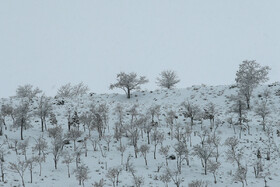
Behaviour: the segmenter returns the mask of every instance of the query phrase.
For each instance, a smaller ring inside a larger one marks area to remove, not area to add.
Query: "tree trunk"
[[[154,159],[156,159],[156,149],[157,145],[155,143],[154,155]]]
[[[54,159],[55,169],[57,169],[57,159]]]
[[[130,92],[130,89],[128,87],[127,89],[127,98],[130,99],[130,94],[131,96]]]
[[[21,123],[21,140],[23,140],[23,123]]]
[[[41,131],[44,132],[44,125],[42,117],[41,118]]]
[[[204,174],[207,175],[207,160],[205,160],[204,165]]]
[[[70,172],[69,165],[67,165],[68,173],[68,178],[70,178]]]

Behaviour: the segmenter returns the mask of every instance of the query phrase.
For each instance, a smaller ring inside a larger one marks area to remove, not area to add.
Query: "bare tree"
[[[29,144],[29,140],[27,139],[22,142],[19,142],[18,145],[17,149],[18,147],[19,151],[20,149],[22,153],[25,157],[25,161],[27,161],[27,154],[26,156],[28,146]]]
[[[72,140],[74,143],[74,150],[76,150],[76,143],[77,139],[81,137],[82,133],[82,132],[76,129],[72,129],[66,133],[65,136],[67,138],[70,140]]]
[[[243,167],[245,166],[239,166],[236,171],[234,175],[234,181],[240,182],[242,183],[242,187],[244,187],[244,183],[246,183],[246,185],[248,185],[247,182],[247,166]]]
[[[16,119],[14,125],[16,128],[20,127],[20,132],[21,140],[23,140],[23,131],[29,127],[30,127],[29,121],[31,116],[29,113],[29,104],[26,102],[22,102],[15,110],[15,117]]]
[[[271,98],[271,93],[267,90],[266,90],[261,94],[262,96],[262,100],[260,102],[256,102],[256,104],[255,111],[256,115],[260,116],[262,119],[263,130],[265,131],[266,124],[266,120],[269,115],[271,114],[271,110],[268,102],[269,98]]]
[[[62,155],[63,141],[61,137],[63,135],[61,134],[59,135],[57,135],[54,139],[53,137],[52,144],[52,149],[51,153],[53,154],[53,158],[55,166],[55,169],[57,169],[57,165],[61,155]]]
[[[140,76],[140,78],[137,78],[137,74],[135,73],[131,73],[127,74],[123,72],[119,72],[121,73],[117,74],[117,83],[113,84],[110,85],[110,89],[119,88],[125,91],[127,98],[130,98],[131,96],[131,91],[134,90],[140,89],[140,85],[143,84],[147,83],[148,81],[145,76]]]
[[[176,151],[177,159],[177,168],[179,173],[181,173],[182,164],[184,160],[186,160],[188,167],[189,165],[189,151],[186,144],[183,142],[177,142],[174,147],[175,153]]]
[[[216,178],[217,172],[221,164],[220,162],[216,162],[209,160],[208,167],[208,171],[213,174],[214,180],[215,185],[217,183],[217,179]]]
[[[89,89],[87,85],[86,85],[82,82],[78,83],[78,84],[73,86],[71,95],[75,97],[85,95],[88,93]]]
[[[214,148],[213,147],[211,144],[205,144],[201,145],[195,145],[193,149],[193,155],[199,157],[203,162],[204,170],[204,174],[207,175],[207,170],[208,162],[211,157],[213,157]]]
[[[154,146],[154,159],[156,159],[156,154],[157,146],[158,144],[163,142],[164,138],[164,134],[163,133],[158,131],[159,130],[155,130],[152,134],[152,139]]]
[[[50,102],[50,98],[48,98],[43,95],[39,98],[38,107],[36,111],[35,110],[35,115],[36,115],[40,118],[41,122],[41,128],[43,133],[44,131],[44,125],[46,130],[46,117],[48,117],[49,116],[52,109],[52,106]]]
[[[237,71],[235,80],[239,89],[239,92],[246,98],[247,108],[248,109],[250,109],[250,101],[252,94],[253,90],[260,84],[265,82],[269,79],[268,77],[268,73],[270,69],[267,65],[263,67],[254,60],[250,61],[246,60],[239,65],[239,70]]]
[[[224,144],[230,148],[226,151],[227,160],[231,162],[231,163],[236,162],[239,168],[241,166],[242,150],[238,149],[239,141],[237,138],[233,137],[228,137],[230,138],[227,138]]]
[[[119,182],[119,176],[122,171],[121,167],[112,167],[114,168],[109,168],[108,173],[107,171],[106,177],[112,182],[113,186],[113,187],[118,186]]]
[[[166,172],[161,175],[160,176],[160,181],[162,181],[165,185],[165,187],[168,187],[168,183],[172,180],[171,179],[170,175]]]
[[[160,77],[157,78],[157,85],[163,88],[171,89],[171,88],[175,87],[175,85],[179,82],[181,81],[178,78],[177,73],[176,75],[175,71],[169,70],[165,70],[160,73]]]
[[[28,163],[25,161],[17,160],[17,162],[15,163],[10,162],[9,164],[9,168],[11,171],[19,174],[21,178],[22,184],[23,187],[25,187],[24,178],[24,173],[28,167]]]
[[[168,145],[166,146],[161,146],[160,150],[159,148],[159,153],[165,157],[166,165],[167,167],[168,165],[168,159],[167,161],[169,152],[170,149],[170,146]]]
[[[72,154],[71,154],[67,151],[63,153],[63,159],[62,163],[66,164],[67,165],[68,177],[69,179],[70,177],[70,165],[74,160],[74,158]]]
[[[141,153],[145,161],[145,165],[147,166],[148,165],[147,160],[147,153],[149,153],[149,151],[150,147],[148,145],[144,144],[145,145],[141,145],[139,150]]]
[[[117,146],[118,151],[122,152],[121,153],[121,165],[123,165],[123,159],[124,153],[126,149],[126,146],[125,146],[121,144],[118,148]]]
[[[104,141],[107,143],[107,150],[110,151],[110,144],[112,140],[112,136],[110,135],[107,135],[103,136]]]
[[[34,166],[37,162],[37,161],[36,157],[32,157],[30,158],[26,161],[28,165],[28,167],[30,174],[30,183],[34,182],[33,181],[33,170]]]
[[[188,187],[207,187],[208,185],[208,183],[202,180],[196,180],[192,181],[192,182],[188,184]]]
[[[245,122],[247,120],[246,115],[247,114],[246,107],[246,103],[245,103],[243,98],[242,95],[241,96],[240,93],[237,95],[233,95],[229,98],[233,103],[229,110],[230,114],[231,113],[237,114],[238,118],[238,124],[240,129],[239,138],[241,138],[241,134],[243,130],[243,122]]]
[[[46,155],[45,151],[47,150],[48,146],[47,141],[43,138],[45,137],[41,136],[37,139],[35,139],[35,143],[36,142],[34,147],[32,148],[36,151],[38,151],[38,155],[41,156],[42,153],[43,155],[44,161],[45,159],[45,153]]]
[[[27,98],[29,102],[30,101],[35,97],[37,97],[35,96],[43,91],[38,88],[39,87],[33,88],[33,86],[29,84],[25,84],[27,85],[19,86],[18,87],[16,91],[16,97],[21,98]]]
[[[194,124],[194,119],[200,115],[201,111],[198,105],[190,103],[189,101],[185,101],[180,105],[184,107],[183,115],[186,117],[191,119],[191,130]]]
[[[210,121],[210,126],[211,126],[210,128],[212,129],[214,125],[215,121],[215,117],[218,112],[214,103],[210,102],[211,103],[208,103],[204,109],[204,117],[205,119],[209,119]]]
[[[74,171],[76,179],[79,181],[79,185],[83,185],[84,187],[84,181],[88,180],[90,178],[89,175],[90,172],[88,166],[87,166],[83,164],[81,165],[76,169]]]
[[[176,187],[180,187],[181,184],[183,180],[178,171],[171,171],[168,167],[165,171],[165,174],[168,175],[176,186]]]

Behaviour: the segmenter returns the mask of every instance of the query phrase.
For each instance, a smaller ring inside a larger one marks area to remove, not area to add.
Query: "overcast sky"
[[[0,2],[0,97],[15,95],[15,91],[18,86],[28,83],[39,87],[49,95],[54,95],[60,86],[69,82],[75,84],[82,81],[89,86],[92,92],[101,93],[112,93],[108,89],[110,83],[115,83],[116,75],[119,71],[132,72],[147,76],[150,82],[142,88],[152,90],[156,89],[155,79],[162,70],[171,69],[177,72],[181,81],[177,87],[182,88],[203,83],[210,85],[233,84],[239,64],[244,60],[255,60],[262,65],[267,65],[271,67],[270,82],[279,81],[280,59],[280,0],[246,0],[141,0],[52,0],[44,1],[32,0],[16,1],[5,0]]]

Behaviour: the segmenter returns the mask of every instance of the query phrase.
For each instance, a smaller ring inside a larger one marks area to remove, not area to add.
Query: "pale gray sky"
[[[91,91],[99,93],[112,92],[108,90],[109,84],[115,82],[116,74],[121,71],[130,72],[136,72],[149,78],[150,82],[142,88],[152,90],[156,89],[155,79],[162,70],[171,69],[177,72],[181,80],[178,86],[182,88],[201,83],[213,85],[228,84],[234,83],[235,73],[243,59],[254,59],[261,64],[270,66],[272,70],[270,74],[270,82],[279,81],[280,59],[280,0],[274,0],[267,1],[261,0],[163,0],[52,0],[44,1],[32,0],[16,1],[0,1],[0,82],[1,88],[0,97],[7,97],[15,94],[16,87],[28,83],[39,87],[49,95],[54,95],[59,87],[68,82],[77,83],[82,81],[90,87]]]

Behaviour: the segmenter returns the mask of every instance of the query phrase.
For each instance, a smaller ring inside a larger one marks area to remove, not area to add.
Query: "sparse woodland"
[[[240,65],[236,75],[236,84],[227,86],[209,86],[203,85],[177,89],[175,87],[179,80],[175,72],[169,70],[162,72],[157,80],[160,89],[152,91],[139,90],[141,85],[149,81],[144,75],[138,78],[136,73],[127,74],[123,72],[117,75],[117,82],[109,87],[124,89],[126,95],[118,94],[100,94],[90,93],[88,87],[82,83],[75,85],[67,84],[61,87],[55,97],[46,97],[41,90],[30,85],[25,85],[18,88],[15,96],[1,99],[0,128],[0,186],[92,186],[96,187],[115,186],[173,186],[180,187],[184,186],[195,187],[218,186],[278,186],[280,179],[280,120],[279,116],[280,108],[280,83],[260,85],[267,81],[270,68],[261,66],[254,61],[245,61]]]

